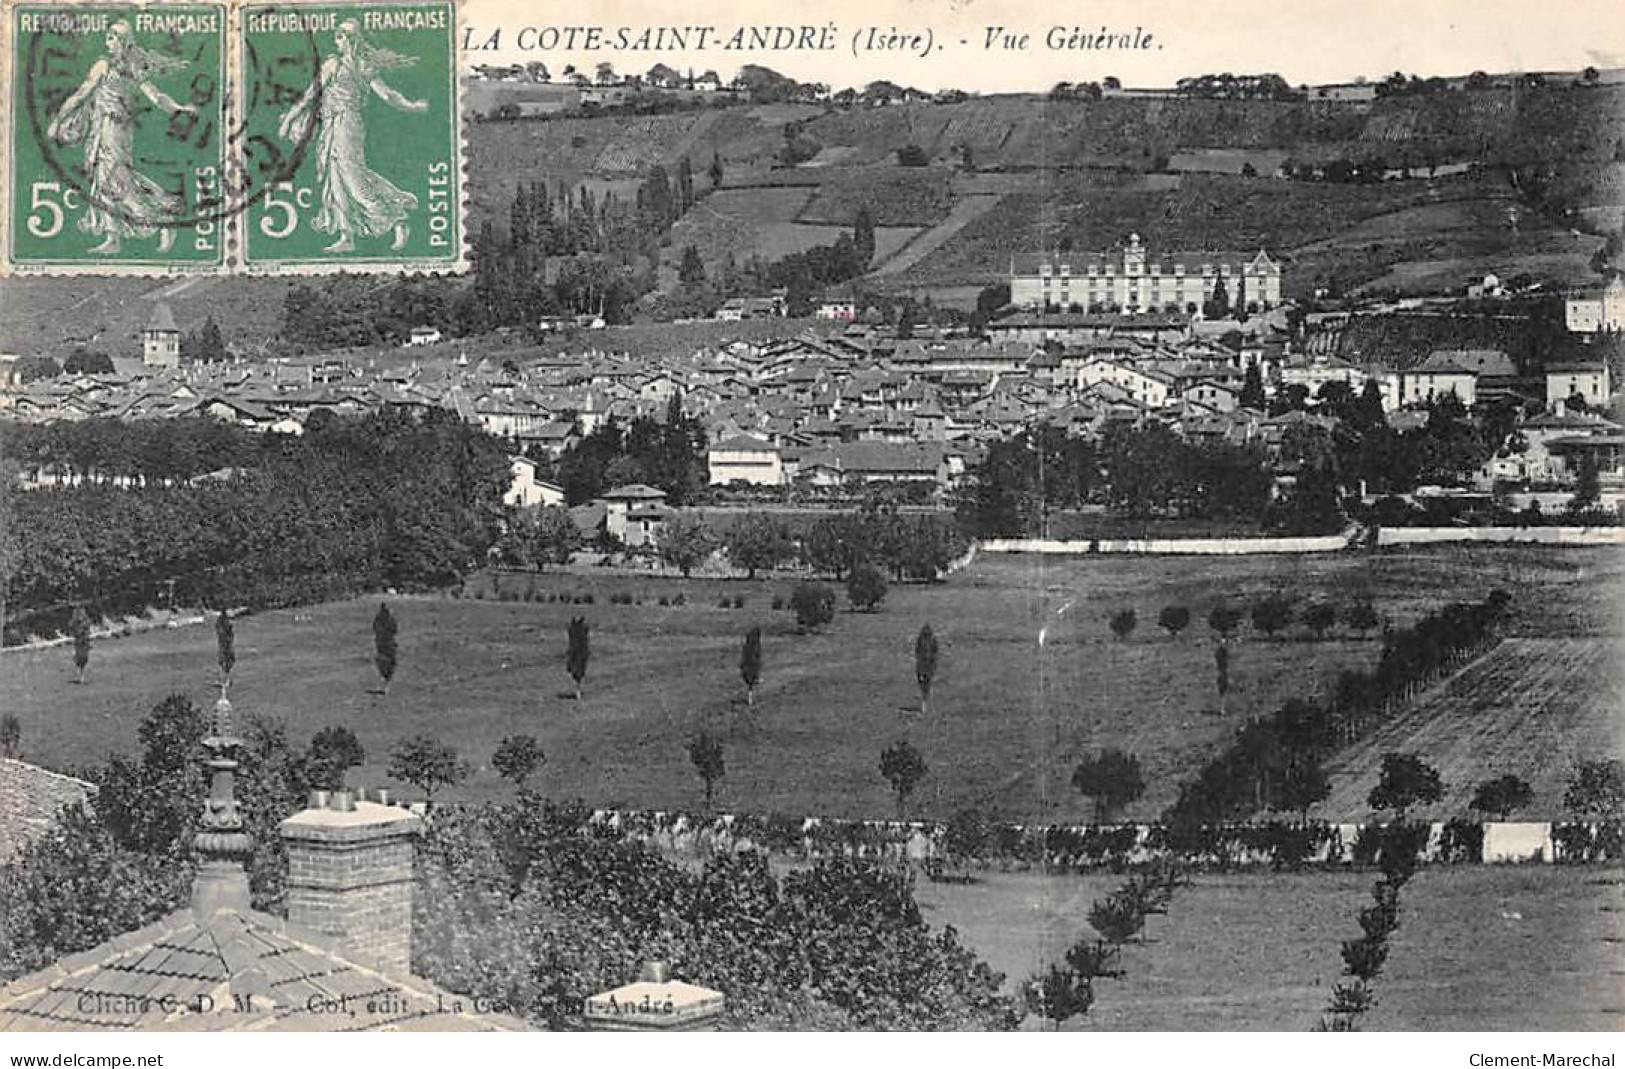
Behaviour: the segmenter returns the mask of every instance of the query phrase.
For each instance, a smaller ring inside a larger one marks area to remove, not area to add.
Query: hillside
[[[1102,248],[1138,231],[1152,247],[1266,247],[1288,261],[1287,292],[1300,295],[1325,284],[1344,292],[1426,293],[1458,288],[1473,276],[1525,274],[1556,287],[1593,278],[1588,262],[1601,239],[1588,231],[1619,224],[1625,202],[1625,170],[1616,133],[1625,119],[1625,85],[1586,88],[1490,89],[1382,99],[1370,104],[1122,98],[1063,102],[1030,95],[991,95],[949,105],[915,104],[842,110],[810,105],[733,107],[655,116],[604,116],[476,122],[469,130],[472,230],[487,217],[503,227],[518,180],[580,185],[630,199],[647,168],[691,161],[701,198],[670,234],[663,277],[669,281],[683,245],[694,244],[708,262],[777,257],[836,239],[865,207],[879,228],[871,285],[962,296],[1004,276],[1010,253],[1051,247]],[[184,326],[214,315],[234,343],[256,345],[275,332],[286,281],[32,280],[0,282],[0,350],[28,352],[81,343],[131,347],[156,298],[165,294]],[[1409,179],[1362,185],[1271,178],[1281,164],[1379,159],[1390,169],[1417,168]],[[929,167],[898,167],[895,151],[912,143],[926,152]],[[1497,164],[1518,166],[1543,192],[1515,189]],[[790,134],[807,159],[795,168],[778,163]],[[712,192],[706,172],[714,155],[724,164],[723,190]]]

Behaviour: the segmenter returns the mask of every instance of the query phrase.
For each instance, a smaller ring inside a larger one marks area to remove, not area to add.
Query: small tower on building
[[[244,741],[235,734],[231,704],[223,695],[216,703],[212,731],[201,743],[208,755],[205,763],[210,779],[210,789],[193,843],[198,866],[193,885],[192,907],[195,914],[204,919],[225,908],[245,913],[251,906],[246,864],[253,854],[253,841],[245,831],[241,807],[235,796],[235,779],[239,764],[237,757]]]
[[[143,352],[144,366],[174,368],[180,364],[180,332],[170,307],[163,301],[155,305],[148,323],[142,332]]]

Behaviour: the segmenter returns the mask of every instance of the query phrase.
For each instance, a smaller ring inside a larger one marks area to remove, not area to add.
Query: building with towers
[[[1126,245],[1109,252],[1060,252],[1012,257],[1010,268],[1011,303],[1017,307],[1046,310],[1112,311],[1126,313],[1196,313],[1222,292],[1227,309],[1268,309],[1281,303],[1282,266],[1262,248],[1251,254],[1235,251],[1175,251],[1150,253],[1138,234],[1131,234]]]

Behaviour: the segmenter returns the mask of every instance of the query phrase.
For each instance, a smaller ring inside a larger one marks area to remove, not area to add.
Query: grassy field
[[[675,265],[685,247],[693,244],[706,264],[719,265],[730,255],[740,264],[757,255],[769,262],[816,246],[832,244],[844,234],[851,234],[851,225],[797,222],[819,190],[813,186],[764,186],[745,188],[725,188],[700,201],[673,226],[667,257]],[[915,227],[876,226],[876,261],[891,255],[919,232]]]
[[[1625,1003],[1618,944],[1625,939],[1625,880],[1619,869],[1489,866],[1423,870],[1404,890],[1400,925],[1384,972],[1374,984],[1378,1006],[1362,1023],[1364,1030],[1619,1030]],[[1068,1026],[1092,1030],[1309,1030],[1318,1022],[1341,970],[1340,941],[1359,935],[1356,914],[1369,900],[1372,872],[1197,875],[1194,885],[1177,894],[1166,916],[1150,918],[1146,943],[1129,945],[1123,956],[1124,980],[1100,982],[1092,1012]],[[1088,904],[1116,887],[1118,878],[994,874],[971,886],[919,884],[916,893],[930,923],[955,925],[965,941],[1014,985],[1061,956],[1087,929]]]
[[[874,816],[894,808],[875,764],[883,746],[907,734],[933,769],[915,797],[916,810],[941,815],[972,802],[1015,820],[1085,819],[1091,808],[1068,785],[1078,757],[1105,745],[1133,750],[1143,761],[1149,790],[1127,815],[1151,818],[1246,718],[1327,686],[1339,668],[1372,664],[1379,643],[1335,631],[1325,640],[1240,636],[1231,662],[1235,688],[1221,709],[1213,688],[1212,642],[1201,620],[1220,599],[1246,603],[1271,590],[1341,602],[1369,596],[1384,615],[1403,623],[1451,598],[1478,598],[1497,585],[1515,591],[1521,631],[1531,634],[1615,635],[1620,556],[1607,550],[1557,552],[1479,547],[1362,557],[1202,559],[984,557],[942,585],[896,587],[876,614],[842,612],[822,634],[797,635],[787,614],[769,607],[790,581],[696,581],[588,574],[536,576],[537,596],[593,594],[594,604],[431,598],[395,600],[401,631],[400,668],[387,698],[372,695],[371,598],[248,617],[239,622],[235,700],[243,711],[280,717],[298,741],[330,723],[354,727],[372,758],[355,781],[382,782],[387,749],[398,736],[428,730],[455,744],[476,768],[461,797],[489,797],[505,790],[487,764],[497,741],[508,732],[534,733],[550,755],[542,782],[553,795],[642,807],[694,807],[700,795],[684,742],[701,728],[722,734],[728,763],[717,801],[728,808]],[[98,642],[85,686],[73,685],[70,653],[60,648],[6,654],[0,681],[0,706],[19,713],[27,757],[62,768],[132,748],[139,717],[176,690],[207,702],[214,669],[212,630],[193,627]],[[914,634],[926,622],[938,632],[943,650],[930,716],[920,715],[911,659]],[[578,613],[593,625],[593,654],[582,702],[573,700],[563,663],[565,622]],[[765,670],[755,709],[746,709],[737,668],[741,636],[753,624],[764,627]],[[1199,622],[1175,640],[1152,626],[1160,607],[1188,604]],[[1121,607],[1136,607],[1141,626],[1127,642],[1113,640],[1105,619]],[[721,595],[745,597],[745,608],[717,608]],[[643,604],[610,605],[620,591]],[[660,607],[680,590],[686,605]]]
[[[875,226],[900,227],[921,227],[934,225],[944,219],[955,200],[952,171],[941,167],[908,168],[894,165],[830,168],[828,180],[821,183],[817,195],[801,214],[804,222],[851,227],[859,211],[867,208]]]

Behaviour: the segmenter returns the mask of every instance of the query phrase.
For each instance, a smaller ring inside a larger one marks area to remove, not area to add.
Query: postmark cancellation
[[[15,2],[4,6],[6,188],[0,230],[0,271],[22,274],[190,274],[453,271],[465,268],[463,124],[453,2],[233,3],[104,4]]]

